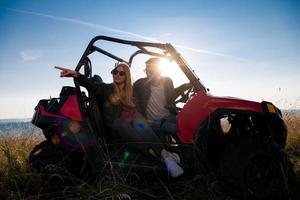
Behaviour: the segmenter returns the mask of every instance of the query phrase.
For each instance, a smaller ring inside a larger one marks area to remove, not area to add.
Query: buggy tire
[[[30,154],[29,159],[29,167],[31,171],[39,173],[50,174],[58,174],[62,175],[66,177],[76,177],[84,179],[89,178],[90,169],[85,159],[84,153],[74,151],[74,152],[66,150],[66,149],[59,145],[52,144],[50,141],[46,140],[34,147]]]
[[[244,199],[290,199],[288,188],[288,159],[285,152],[269,138],[249,136],[244,136],[242,137],[238,137],[233,140],[231,140],[225,148],[219,167],[218,174],[225,190],[229,192],[232,196]]]
[[[29,156],[29,164],[30,170],[39,173],[54,173],[53,169],[54,170],[58,169],[62,159],[61,154],[58,148],[50,142],[46,140],[47,141],[43,141],[39,144],[34,147]]]

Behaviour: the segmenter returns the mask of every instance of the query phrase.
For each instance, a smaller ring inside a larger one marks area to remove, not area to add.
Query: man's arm
[[[190,88],[190,83],[185,83],[176,88],[174,88],[174,100],[181,94],[185,91]]]
[[[172,79],[168,78],[167,78],[170,91],[172,101],[174,101],[185,91],[190,88],[190,83],[185,83],[181,85],[178,87],[174,88],[174,85]]]

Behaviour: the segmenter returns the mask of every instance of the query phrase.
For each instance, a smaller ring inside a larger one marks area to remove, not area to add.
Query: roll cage
[[[79,71],[84,66],[85,76],[91,77],[91,65],[88,56],[95,52],[101,53],[119,62],[127,62],[130,66],[135,56],[140,54],[144,54],[163,58],[175,61],[186,76],[189,80],[193,87],[194,92],[202,91],[205,93],[207,93],[205,86],[202,83],[191,68],[189,67],[187,63],[174,47],[168,43],[164,44],[160,43],[145,42],[124,40],[116,38],[104,36],[96,36],[91,40],[83,54],[80,60],[75,69],[75,71]],[[128,60],[119,57],[95,45],[96,42],[101,40],[137,47],[137,50],[130,56]],[[159,53],[146,49],[150,47],[160,49],[164,53]],[[75,86],[78,87],[79,85],[75,82]]]

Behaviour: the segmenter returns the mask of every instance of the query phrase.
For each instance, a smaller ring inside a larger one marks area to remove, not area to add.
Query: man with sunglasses
[[[184,91],[190,87],[190,84],[184,84],[177,88],[174,88],[173,81],[168,77],[162,77],[161,74],[160,67],[159,69],[160,58],[153,57],[146,61],[146,67],[145,71],[147,76],[148,77],[139,79],[135,82],[133,86],[134,98],[137,108],[149,121],[152,126],[153,130],[158,134],[158,136],[164,139],[165,135],[172,135],[176,133],[176,112],[175,99]]]

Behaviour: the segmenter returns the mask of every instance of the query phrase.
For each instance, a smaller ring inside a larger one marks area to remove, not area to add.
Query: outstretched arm
[[[61,67],[57,66],[54,66],[54,68],[61,70],[60,72],[60,76],[63,77],[69,77],[78,78],[80,75],[80,73],[76,71]]]
[[[61,67],[55,66],[53,67],[60,70],[61,70],[60,75],[62,77],[71,77],[76,78],[76,79],[80,85],[84,87],[90,92],[92,92],[97,95],[102,95],[103,91],[101,85],[95,85],[92,81],[88,79],[83,75],[76,71]]]

